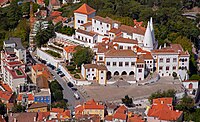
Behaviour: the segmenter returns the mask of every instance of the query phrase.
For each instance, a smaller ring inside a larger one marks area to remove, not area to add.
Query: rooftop
[[[90,64],[85,64],[84,67],[86,69],[95,68],[99,70],[107,70],[107,67],[104,65]]]
[[[119,58],[129,57],[130,58],[138,56],[131,50],[116,50],[112,49],[110,50],[105,53],[105,57],[119,57],[117,58],[121,57]]]
[[[12,96],[12,92],[4,91],[0,90],[0,99],[6,100],[6,101],[10,100]]]
[[[118,37],[114,39],[113,42],[125,43],[134,44],[138,44],[138,41],[131,39],[120,37]]]
[[[38,108],[47,107],[48,106],[47,103],[43,103],[37,102],[39,103],[33,103],[27,108],[29,109],[33,109]]]
[[[33,101],[34,99],[34,97],[32,93],[22,94],[24,93],[20,94],[19,94],[17,98],[17,101],[22,101],[22,98],[23,96],[28,98],[28,101]]]
[[[64,50],[68,53],[76,52],[75,51],[76,46],[66,46],[68,47],[64,47]]]
[[[104,18],[100,16],[95,16],[93,19],[97,20],[102,22],[111,24],[116,23],[120,24],[120,22],[115,20],[112,20],[112,19],[108,17]]]
[[[23,46],[21,42],[21,38],[18,38],[10,37],[9,40],[4,41],[5,44],[15,44],[15,48],[18,49],[26,50],[25,49]]]
[[[8,117],[10,119],[7,121],[11,122],[15,122],[14,119],[15,117],[16,119],[16,121],[19,122],[35,122],[37,119],[37,113],[33,112],[25,112],[27,113],[23,112],[25,113],[10,113]]]
[[[95,12],[96,12],[96,10],[92,8],[88,5],[84,3],[83,5],[73,12],[75,13],[79,13],[89,15]]]
[[[86,30],[77,29],[76,32],[82,33],[89,36],[93,36],[92,37],[96,35],[96,33],[85,31]]]

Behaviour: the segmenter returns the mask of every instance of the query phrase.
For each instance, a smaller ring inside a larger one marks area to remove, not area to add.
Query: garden
[[[77,79],[81,79],[81,78],[79,74],[81,73],[81,70],[80,69],[76,69],[76,66],[74,65],[67,65],[66,67],[72,76]]]
[[[61,58],[61,55],[59,53],[49,50],[45,50],[45,52],[46,52],[54,57]]]

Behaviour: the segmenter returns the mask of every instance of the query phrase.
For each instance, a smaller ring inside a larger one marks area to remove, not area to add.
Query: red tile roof
[[[144,121],[142,117],[138,115],[133,115],[135,116],[131,116],[128,120],[128,122],[145,122],[145,119]]]
[[[107,115],[104,119],[104,120],[111,121],[113,120],[113,116],[111,115]]]
[[[122,57],[120,58],[127,57],[136,57],[137,55],[131,50],[117,50],[111,49],[113,50],[110,50],[105,53],[105,57]]]
[[[86,4],[84,3],[83,5],[73,12],[75,13],[79,13],[89,15],[97,11]]]
[[[44,119],[48,118],[50,116],[50,112],[38,112],[38,117],[37,121],[44,121]]]
[[[17,69],[18,70],[23,74],[21,75],[19,75],[17,74],[16,69],[15,69],[11,70],[7,68],[9,67],[4,66],[5,69],[12,75],[13,79],[22,78],[26,78],[27,77],[25,72],[23,71],[25,70],[20,69],[22,68]]]
[[[92,25],[92,22],[88,22],[82,25],[80,26],[87,27]]]
[[[153,57],[149,51],[148,53],[144,54],[142,54],[144,59],[153,59]]]
[[[52,6],[60,6],[60,1],[58,0],[51,0],[50,2]]]
[[[7,3],[8,2],[10,1],[8,0],[0,0],[0,5],[3,5]]]
[[[126,120],[127,116],[126,114],[120,113],[115,113],[113,116],[114,119]]]
[[[114,42],[125,43],[134,44],[138,44],[138,41],[131,39],[120,37],[116,38],[112,41]]]
[[[116,34],[122,33],[121,32],[121,30],[120,29],[112,28],[109,32]]]
[[[65,110],[65,111],[57,114],[58,119],[60,120],[64,120],[70,118],[71,118],[71,111],[69,110]]]
[[[11,92],[5,91],[0,90],[0,99],[2,99],[8,101],[9,101],[13,94]]]
[[[51,112],[57,113],[61,113],[65,111],[64,110],[63,108],[53,108],[52,107]]]
[[[43,0],[37,0],[37,4],[41,5],[45,4]]]
[[[155,117],[159,119],[158,120],[173,121],[175,121],[179,119],[183,113],[182,111],[174,110],[173,111],[173,106],[165,104],[156,104],[158,105],[153,104],[149,110],[147,115],[151,117]]]
[[[50,16],[53,17],[61,16],[62,12],[58,11],[54,11],[52,12],[51,12]]]
[[[8,84],[2,82],[1,80],[0,82],[0,87],[1,85],[4,89],[5,90],[9,92],[12,92],[12,89],[8,86],[10,85],[6,85]]]
[[[34,97],[32,93],[27,93],[28,99],[28,101],[33,101],[34,99]],[[19,94],[17,98],[17,101],[22,101],[22,98],[23,94]]]
[[[183,80],[185,81],[181,81],[184,82],[200,82],[197,80]]]
[[[71,53],[75,52],[75,47],[77,46],[66,46],[68,47],[64,47],[64,49],[67,53]]]
[[[122,25],[119,27],[121,31],[126,33],[131,34],[136,33],[134,34],[144,35],[146,30],[146,29],[142,27],[139,27],[135,26],[135,27],[124,25]]]
[[[68,19],[65,17],[59,16],[52,20],[54,23],[55,24],[59,22],[63,22],[62,23],[66,21]]]
[[[174,98],[156,98],[158,99],[153,99],[153,104],[162,104],[160,103],[172,105],[173,99]]]

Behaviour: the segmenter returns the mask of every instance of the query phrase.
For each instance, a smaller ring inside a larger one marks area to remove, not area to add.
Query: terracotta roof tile
[[[2,99],[8,101],[10,100],[13,94],[11,92],[5,91],[0,90],[0,99]]]
[[[104,18],[100,16],[95,16],[93,19],[97,20],[102,22],[111,24],[116,23],[120,24],[120,22],[112,19],[108,17]]]
[[[0,82],[0,86],[2,86],[5,91],[12,92],[12,89],[8,86],[10,85],[6,85],[8,84],[2,82],[1,80]]]
[[[51,12],[50,16],[53,17],[61,16],[62,12],[58,11],[54,11],[52,12]]]
[[[160,103],[172,105],[173,99],[174,98],[156,98],[158,99],[153,99],[153,104],[162,104]]]
[[[52,6],[60,6],[60,1],[58,0],[51,0],[50,2]]]
[[[138,57],[136,63],[144,63],[144,59],[142,55]]]
[[[61,120],[65,120],[71,118],[71,111],[69,110],[65,110],[65,111],[57,114],[58,119]]]
[[[120,58],[125,57],[136,57],[137,55],[131,50],[117,50],[111,49],[113,50],[110,50],[105,53],[105,57],[122,57]]]
[[[137,34],[144,35],[146,30],[145,28],[145,30],[140,27],[136,27],[138,26],[134,27],[125,25],[121,25],[119,28],[121,31],[126,33],[131,34],[136,33]]]
[[[115,113],[113,116],[114,119],[117,119],[126,120],[127,116],[126,114],[120,113]]]
[[[74,13],[78,13],[85,14],[89,15],[95,12],[96,12],[96,10],[92,8],[91,7],[84,3],[83,5],[76,10],[75,9]]]
[[[84,30],[78,29],[75,31],[89,36],[93,36],[92,37],[96,35],[96,33],[86,31]]]
[[[37,103],[32,103],[28,108],[28,109],[32,109],[44,107],[47,107],[49,105],[46,103],[39,102]]]
[[[128,122],[145,122],[145,119],[144,121],[142,117],[138,115],[133,115],[135,116],[130,116],[132,117],[128,118]]]
[[[120,37],[118,37],[114,39],[113,42],[126,43],[134,44],[138,44],[138,41],[131,39]]]
[[[87,27],[92,25],[92,22],[88,22],[82,25],[80,26]]]
[[[120,29],[112,28],[109,32],[116,34],[122,33],[121,32],[121,30]]]
[[[53,108],[52,107],[51,112],[57,113],[61,113],[65,111],[64,110],[63,108]]]
[[[104,119],[104,120],[111,121],[113,120],[113,116],[111,115],[107,115]]]
[[[66,46],[68,47],[64,47],[64,49],[67,53],[71,53],[75,52],[75,50],[76,46]]]
[[[28,101],[33,101],[34,99],[34,97],[32,93],[28,93],[26,94],[28,97]],[[17,101],[22,101],[22,99],[23,93],[21,94],[19,94],[17,98]]]
[[[38,112],[38,119],[36,120],[40,121],[44,121],[44,119],[46,119],[50,116],[50,112]]]

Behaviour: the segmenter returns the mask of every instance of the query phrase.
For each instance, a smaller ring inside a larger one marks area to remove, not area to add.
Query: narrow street
[[[68,108],[72,111],[74,111],[74,109],[76,105],[84,103],[85,101],[84,97],[79,93],[81,92],[75,91],[79,94],[80,98],[81,99],[77,100],[76,99],[74,96],[74,92],[76,92],[72,90],[67,84],[68,81],[67,81],[59,76],[55,70],[52,70],[49,66],[48,69],[51,73],[52,74],[56,77],[55,78],[62,87],[63,89],[63,99],[67,99],[68,101],[69,106]],[[32,58],[28,58],[32,60],[32,62],[42,63],[36,59],[33,55],[32,56],[31,54]]]

